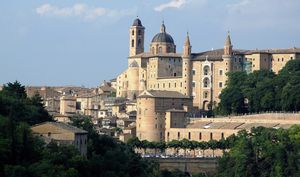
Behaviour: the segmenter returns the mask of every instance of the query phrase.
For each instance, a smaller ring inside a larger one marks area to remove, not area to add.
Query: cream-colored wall
[[[129,45],[129,55],[132,56],[136,55],[140,53],[144,52],[144,27],[142,27],[132,26],[129,31],[129,38],[130,36]],[[138,45],[138,39],[141,42],[139,46]],[[132,45],[132,40],[134,44],[134,46],[132,46]],[[140,30],[140,36],[138,33]]]
[[[170,43],[160,42],[153,42],[150,44],[150,48],[149,51],[153,54],[159,54],[172,53],[176,53],[176,45]],[[161,52],[160,50],[161,47]]]
[[[296,57],[296,55],[294,54],[272,54],[272,71],[276,73],[277,73],[284,67],[287,62],[291,60],[291,58],[295,59]]]
[[[76,112],[76,99],[74,98],[67,98],[64,96],[63,95],[60,99],[60,114],[64,115],[75,114]]]
[[[157,68],[156,71],[158,73],[157,76],[158,78],[175,77],[181,77],[182,75],[182,58],[173,58],[169,57],[171,58],[156,58],[154,59],[158,62],[154,63],[156,64],[155,68]]]
[[[211,134],[213,140],[219,140],[223,137],[226,138],[231,135],[234,134],[235,134],[240,130],[234,130],[214,129],[202,129],[182,128],[172,128],[166,130],[166,142],[173,140],[179,140],[186,139],[198,141],[207,141],[211,140]]]
[[[138,104],[136,125],[137,127],[137,137],[141,140],[155,141],[164,140],[163,136],[161,136],[163,131],[162,128],[163,121],[161,120],[164,115],[158,114],[156,114],[155,107],[155,99],[151,98],[138,98],[137,103]]]
[[[126,112],[128,113],[133,111],[137,111],[137,105],[134,103],[130,103],[132,104],[126,104]]]
[[[128,83],[127,74],[127,70],[126,70],[117,77],[117,94],[116,92],[117,97],[127,97]]]
[[[192,105],[192,104],[190,99],[163,98],[155,98],[150,97],[146,98],[138,98],[137,101],[137,137],[142,140],[155,141],[160,141],[164,140],[165,132],[165,118],[166,110],[171,109],[183,109],[183,107],[188,107],[189,109]]]
[[[178,119],[185,119],[182,115],[172,115],[172,117],[170,113],[167,113],[166,118],[166,128],[165,132],[166,141],[186,139],[198,141],[207,141],[211,140],[211,136],[212,134],[212,139],[216,140],[220,140],[222,137],[225,138],[233,134],[236,134],[239,130],[245,129],[249,132],[252,127],[259,126],[272,127],[276,126],[284,128],[287,128],[295,124],[300,125],[300,113],[273,113],[250,115],[219,118],[200,118],[192,120],[188,125],[198,124],[197,128],[189,126],[182,128],[175,128],[169,125],[175,120]],[[209,125],[215,123],[224,123],[221,127],[217,129],[211,128],[203,128],[203,126],[209,124]],[[227,125],[225,129],[225,122]],[[175,119],[171,119],[174,116]],[[238,126],[240,128],[234,128]],[[230,127],[228,124],[231,124]],[[247,126],[243,125],[247,124]]]
[[[193,102],[193,106],[202,109],[203,107],[207,110],[207,104],[212,101],[214,102],[214,101],[218,102],[219,100],[219,95],[221,91],[225,86],[225,83],[227,78],[226,73],[228,70],[228,66],[229,64],[225,61],[220,60],[216,61],[211,61],[207,60],[209,61],[196,61],[192,62],[192,84],[196,87],[192,87],[192,95],[194,98]],[[205,79],[208,78],[210,82],[209,87],[205,88],[204,85],[204,79]],[[204,75],[204,69],[205,67],[209,67],[209,71],[208,75]],[[219,86],[219,83],[222,83],[222,87]],[[207,98],[205,98],[205,93],[207,93]],[[221,69],[222,73],[220,75],[220,71]]]
[[[136,99],[136,98],[139,94],[139,87],[140,83],[139,76],[139,67],[129,67],[127,71],[128,82],[127,97],[131,99]]]
[[[178,111],[174,110],[176,111],[167,111],[166,114],[166,130],[170,129],[171,128],[183,128],[185,127],[187,122],[185,118],[185,113],[187,112],[182,111]]]
[[[52,138],[58,140],[70,140],[74,141],[75,137],[74,133],[60,128],[56,126],[49,124],[43,124],[41,125],[32,127],[31,130],[32,128],[33,133],[36,133],[44,136],[45,137]],[[49,135],[51,136],[48,136]]]
[[[213,63],[213,69],[212,67],[213,73],[212,72],[213,76],[213,90],[212,101],[218,103],[220,101],[219,96],[223,88],[225,88],[226,80],[227,80],[226,71],[227,65],[226,67],[226,62],[222,61],[217,61]],[[204,93],[202,93],[201,96],[204,96]]]

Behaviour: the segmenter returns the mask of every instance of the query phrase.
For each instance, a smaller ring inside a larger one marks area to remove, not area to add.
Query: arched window
[[[138,39],[138,48],[141,44],[141,39]]]
[[[133,31],[135,30],[132,30],[132,34],[133,36],[135,32]]]
[[[204,78],[203,83],[203,87],[206,88],[210,87],[210,82],[208,78]]]
[[[211,72],[209,72],[209,69],[210,71],[209,66],[205,66],[203,69],[204,73],[202,74],[207,75]]]
[[[155,48],[153,46],[151,49],[151,53],[154,54],[155,52]]]
[[[167,49],[167,53],[170,53],[171,51],[171,49],[168,45]]]
[[[134,40],[132,40],[131,43],[131,47],[134,47]]]
[[[159,47],[159,49],[158,53],[162,53],[162,47]]]
[[[138,35],[141,35],[141,30],[138,30]]]

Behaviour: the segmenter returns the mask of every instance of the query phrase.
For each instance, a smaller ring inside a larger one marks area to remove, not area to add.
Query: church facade
[[[219,102],[219,95],[224,87],[227,79],[226,73],[232,71],[242,71],[251,72],[257,70],[264,69],[271,70],[277,73],[289,60],[300,59],[300,48],[257,50],[245,50],[233,49],[229,32],[224,43],[224,48],[196,53],[192,52],[191,42],[188,34],[187,34],[182,53],[178,53],[172,36],[167,33],[166,25],[162,24],[160,28],[160,32],[154,36],[147,52],[145,52],[144,44],[145,28],[142,24],[141,20],[136,18],[129,30],[129,49],[128,66],[127,70],[120,74],[117,78],[117,97],[125,97],[129,99],[134,100],[145,90],[175,91],[180,93],[185,96],[192,98],[192,107],[199,109],[208,109],[210,105],[213,106]]]

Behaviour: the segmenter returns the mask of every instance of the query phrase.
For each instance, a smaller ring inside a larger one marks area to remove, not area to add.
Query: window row
[[[188,132],[188,136],[187,137],[183,136],[182,136],[180,132],[177,132],[177,138],[178,140],[186,138],[190,140],[202,140],[206,141],[211,140],[216,140],[215,136],[216,137],[218,137],[217,134],[218,136],[219,134],[219,139],[224,139],[225,137],[223,132],[219,133],[221,134],[217,133],[214,133],[210,132],[209,135],[209,139],[208,137],[206,138],[205,139],[202,133],[203,132],[199,132],[198,134],[198,138],[197,139],[195,138],[192,139],[191,134],[191,132]],[[170,138],[170,134],[168,131],[167,136],[168,140]],[[195,132],[194,134],[196,134]],[[206,132],[205,134],[207,134]]]
[[[206,75],[209,75],[210,73],[209,68],[206,68],[209,66],[205,66],[207,67],[204,67],[204,73],[202,74]],[[219,71],[219,75],[222,76],[223,75],[223,71],[221,68]],[[196,70],[193,69],[192,71],[192,75],[195,76],[196,74]]]

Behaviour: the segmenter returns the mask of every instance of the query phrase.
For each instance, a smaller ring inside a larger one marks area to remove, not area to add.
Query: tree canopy
[[[244,131],[239,132],[234,141],[234,144],[230,151],[225,153],[219,162],[219,168],[216,177],[251,176],[255,177],[260,176],[275,176],[277,177],[300,176],[300,165],[299,161],[300,157],[300,126],[295,125],[289,129],[277,129],[260,127],[254,128],[250,132]]]
[[[278,75],[277,75],[271,71],[265,70],[259,70],[254,72],[247,75],[246,72],[239,71],[233,72],[228,73],[228,79],[226,84],[226,88],[223,89],[220,95],[220,102],[215,110],[214,109],[215,113],[225,115],[234,114],[251,113],[271,111],[300,111],[300,60],[291,60],[285,65]]]

